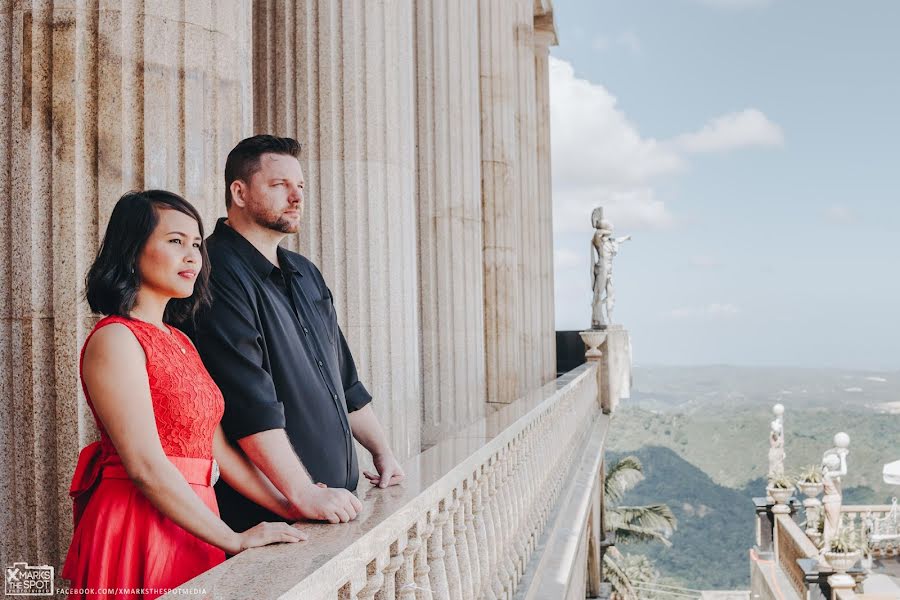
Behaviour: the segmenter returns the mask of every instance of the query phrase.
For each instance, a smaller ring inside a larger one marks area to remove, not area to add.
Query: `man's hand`
[[[357,517],[362,508],[362,502],[348,490],[341,488],[328,488],[322,483],[314,485],[310,485],[304,489],[295,505],[296,519],[308,519],[326,521],[333,524],[349,522]]]
[[[391,451],[383,454],[373,455],[374,466],[379,474],[372,473],[364,470],[363,474],[372,484],[382,488],[398,484],[405,479],[405,474]]]

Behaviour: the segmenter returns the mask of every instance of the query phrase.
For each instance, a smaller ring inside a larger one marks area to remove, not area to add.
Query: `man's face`
[[[303,189],[305,183],[300,162],[295,158],[288,155],[267,153],[260,156],[260,169],[253,174],[249,183],[245,211],[258,225],[283,233],[297,233],[303,213]]]

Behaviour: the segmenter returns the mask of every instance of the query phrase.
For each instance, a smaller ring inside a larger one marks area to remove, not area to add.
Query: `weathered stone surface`
[[[524,0],[479,0],[479,19],[481,96],[482,182],[483,213],[486,377],[487,398],[489,402],[510,403],[522,394],[523,340],[522,281],[519,259],[522,249],[522,232],[521,177],[517,123],[518,101],[518,60],[516,34],[518,7]]]
[[[415,159],[415,89],[412,0],[309,2],[281,0],[254,4],[254,131],[296,137],[304,146],[302,160],[307,184],[304,225],[298,235],[287,243],[318,264],[332,290],[340,324],[349,342],[363,381],[375,398],[373,405],[400,459],[419,452],[421,412],[417,295]],[[361,462],[366,463],[369,453],[360,451]]]
[[[475,2],[436,0],[416,3],[416,105],[419,292],[421,312],[422,397],[423,409],[422,444],[427,447],[443,436],[483,416],[485,410],[483,261],[478,60],[478,11]]]
[[[85,273],[96,252],[110,210],[124,190],[160,186],[184,194],[201,212],[208,226],[223,209],[219,178],[226,151],[250,129],[249,7],[242,0],[169,1],[151,0],[110,5],[99,0],[4,2],[0,7],[0,89],[0,191],[8,200],[0,211],[0,289],[0,382],[6,391],[0,422],[3,444],[0,479],[7,482],[0,497],[0,531],[9,532],[0,561],[26,560],[31,563],[59,565],[71,537],[71,506],[67,492],[79,450],[97,434],[79,389],[78,360],[81,344],[94,321],[83,299]]]

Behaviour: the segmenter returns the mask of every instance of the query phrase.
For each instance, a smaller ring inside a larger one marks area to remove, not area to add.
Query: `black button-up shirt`
[[[361,383],[349,347],[337,323],[332,296],[319,270],[307,258],[279,247],[277,251],[280,268],[273,265],[251,243],[220,219],[206,242],[211,268],[212,306],[198,315],[192,336],[206,367],[222,392],[226,403],[222,424],[226,435],[234,441],[270,429],[285,428],[289,439],[314,482],[355,490],[358,482],[358,466],[347,414],[370,403],[372,397]],[[276,515],[246,499],[220,480],[215,487],[223,520],[239,532],[264,520],[282,520]]]

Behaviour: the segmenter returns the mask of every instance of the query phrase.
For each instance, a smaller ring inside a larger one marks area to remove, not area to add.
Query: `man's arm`
[[[345,489],[323,489],[312,482],[284,432],[285,423],[283,406],[278,399],[271,376],[263,367],[263,352],[251,301],[241,285],[229,271],[220,272],[210,280],[214,303],[197,318],[194,341],[207,369],[225,395],[225,411],[221,426],[230,439],[236,440],[252,463],[260,470],[294,507],[297,516],[336,522],[345,522],[353,519],[362,507],[359,501]]]
[[[347,522],[354,519],[362,509],[362,504],[353,494],[342,488],[326,488],[314,484],[293,449],[283,429],[274,429],[253,434],[238,440],[238,444],[248,457],[271,481],[274,486],[289,500],[296,510],[294,517],[328,521],[332,523]]]
[[[371,406],[372,397],[359,380],[354,360],[342,331],[339,327],[339,363],[341,380],[344,391],[351,431],[355,438],[371,453],[377,473],[363,471],[363,475],[372,483],[382,488],[400,483],[405,477],[405,473],[397,461],[390,447],[383,429]]]
[[[372,455],[377,474],[367,471],[363,471],[364,476],[372,483],[382,488],[398,484],[405,478],[405,474],[396,459],[389,445],[384,431],[371,407],[370,403],[348,415],[352,432],[354,436]]]

